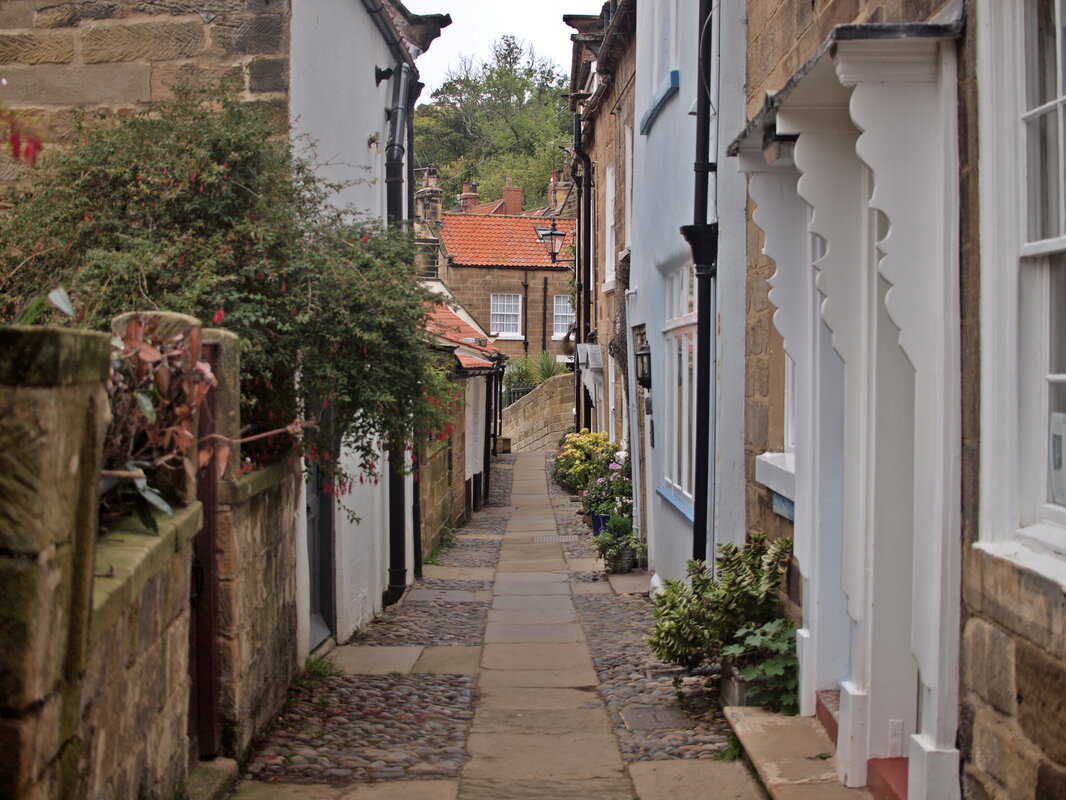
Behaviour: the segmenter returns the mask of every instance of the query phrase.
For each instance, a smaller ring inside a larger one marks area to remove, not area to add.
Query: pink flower
[[[220,307],[213,316],[213,321],[215,325],[221,324],[224,319],[225,315],[224,309]]]
[[[600,484],[604,483],[606,479],[604,477],[600,477],[598,478],[597,479],[597,484]]]

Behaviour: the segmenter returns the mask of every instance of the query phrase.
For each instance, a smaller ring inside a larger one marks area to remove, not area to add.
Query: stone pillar
[[[80,693],[88,640],[97,520],[96,484],[110,405],[104,388],[109,366],[109,338],[106,334],[44,328],[0,327],[0,641],[0,748],[6,765],[0,772],[0,797],[78,796],[83,750],[75,735],[80,709]]]

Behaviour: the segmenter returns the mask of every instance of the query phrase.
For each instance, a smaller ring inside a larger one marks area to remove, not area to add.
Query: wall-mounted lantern
[[[652,384],[651,369],[651,353],[649,344],[645,341],[641,347],[634,352],[634,359],[635,379],[637,384],[646,389],[650,389]]]
[[[551,263],[564,262],[571,262],[575,259],[562,259],[558,258],[564,240],[567,234],[563,231],[558,230],[555,219],[553,217],[550,228],[535,228],[538,239],[545,245],[546,250],[550,257]]]

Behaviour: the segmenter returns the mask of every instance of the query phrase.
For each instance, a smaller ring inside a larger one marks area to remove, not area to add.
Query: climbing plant
[[[419,283],[411,235],[400,226],[388,227],[331,203],[338,187],[320,180],[312,163],[296,155],[284,117],[268,106],[243,102],[232,90],[178,90],[174,98],[143,112],[110,118],[83,117],[77,144],[42,161],[25,185],[10,189],[11,212],[0,218],[0,321],[13,319],[44,288],[62,284],[69,291],[80,325],[105,330],[113,316],[133,309],[181,311],[241,336],[242,418],[246,433],[279,428],[300,417],[320,417],[327,408],[332,421],[304,442],[307,452],[327,458],[337,439],[357,451],[368,470],[382,447],[397,447],[417,436],[429,436],[444,427],[453,389],[424,329],[430,298]],[[268,449],[257,452],[260,459],[278,455]],[[290,446],[275,439],[275,451]]]

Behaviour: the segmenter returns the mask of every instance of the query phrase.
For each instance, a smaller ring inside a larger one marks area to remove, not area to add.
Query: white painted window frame
[[[558,341],[564,339],[575,318],[575,312],[569,295],[553,295],[553,330],[552,341]],[[561,315],[559,310],[560,300],[565,301],[567,312]]]
[[[522,318],[523,302],[522,295],[517,293],[491,293],[490,298],[490,321],[491,335],[502,340],[524,340],[524,335],[522,328]],[[514,315],[518,331],[500,331],[497,325],[497,318],[505,315],[509,317]],[[497,311],[498,298],[517,298],[517,311]]]
[[[666,452],[663,462],[663,480],[668,487],[690,503],[694,498],[695,392],[696,359],[695,344],[697,317],[695,303],[695,279],[694,266],[691,262],[672,272],[667,281],[667,296],[666,323],[663,328],[666,385],[669,401],[666,416]],[[691,371],[684,357],[686,341],[693,350]],[[680,368],[677,359],[679,345],[682,353]]]
[[[1047,288],[1049,255],[1066,251],[1066,236],[1028,242],[1026,139],[1022,119],[1026,112],[1025,33],[1024,4],[977,4],[979,107],[979,123],[982,157],[980,176],[981,244],[981,437],[979,547],[1057,581],[1066,589],[1066,509],[1046,502],[1048,479],[1046,391],[1036,390],[1047,362]]]

